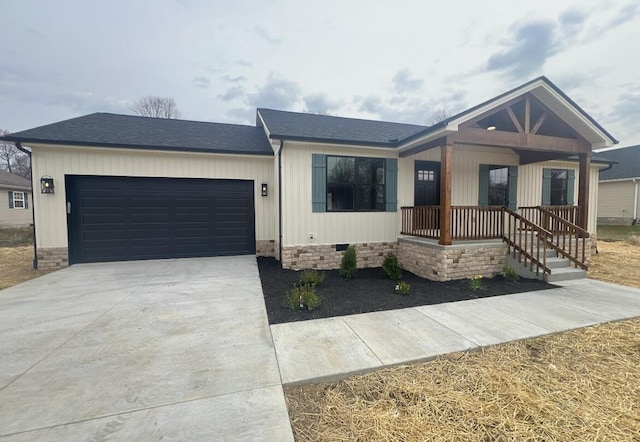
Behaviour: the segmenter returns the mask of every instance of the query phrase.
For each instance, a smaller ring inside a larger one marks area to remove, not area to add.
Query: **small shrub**
[[[512,282],[517,282],[520,278],[520,277],[513,267],[509,266],[506,266],[504,270],[503,275],[506,280]]]
[[[408,283],[404,281],[400,281],[400,282],[396,284],[395,290],[398,294],[403,295],[408,295],[410,291],[411,287]]]
[[[342,276],[349,279],[353,277],[357,271],[357,261],[356,250],[354,245],[350,245],[345,252],[342,258],[341,264],[339,272]]]
[[[305,308],[309,310],[312,310],[320,306],[321,302],[319,295],[317,295],[313,286],[300,286],[296,285],[293,289],[285,294],[285,305],[292,310],[300,310]]]
[[[402,275],[399,263],[396,255],[391,252],[389,252],[386,256],[383,262],[382,267],[385,274],[391,279],[396,280],[400,279]]]
[[[475,292],[476,291],[482,289],[484,286],[482,280],[482,275],[475,275],[477,276],[470,277],[468,283],[471,290]]]
[[[318,286],[323,282],[325,278],[325,274],[314,269],[309,269],[303,271],[300,277],[300,285],[307,286]]]

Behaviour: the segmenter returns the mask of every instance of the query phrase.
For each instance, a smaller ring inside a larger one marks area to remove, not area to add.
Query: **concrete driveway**
[[[0,440],[209,440],[293,440],[255,259],[251,256],[76,265],[0,292]]]

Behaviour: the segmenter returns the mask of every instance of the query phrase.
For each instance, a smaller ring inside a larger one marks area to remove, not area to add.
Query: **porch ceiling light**
[[[53,194],[54,192],[54,181],[52,177],[48,176],[44,176],[40,178],[41,189],[41,193],[46,194]]]
[[[492,125],[491,125],[487,127],[487,130],[490,131],[496,130],[496,126]]]

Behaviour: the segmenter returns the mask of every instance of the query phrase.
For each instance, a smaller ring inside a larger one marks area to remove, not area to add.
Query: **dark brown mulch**
[[[517,282],[507,281],[501,276],[483,280],[484,287],[477,291],[471,291],[467,280],[440,282],[428,281],[403,269],[402,279],[411,285],[410,294],[403,296],[395,293],[396,282],[387,278],[381,268],[360,269],[352,279],[346,279],[340,276],[338,270],[325,271],[325,280],[316,290],[323,300],[319,308],[311,311],[305,310],[291,310],[284,305],[284,296],[299,279],[300,272],[282,269],[278,261],[272,258],[258,257],[258,264],[269,321],[273,324],[388,310],[496,296],[530,291],[543,290],[558,287],[539,280],[521,279]]]

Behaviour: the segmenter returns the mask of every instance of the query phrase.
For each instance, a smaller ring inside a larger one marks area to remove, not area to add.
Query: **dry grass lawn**
[[[367,441],[371,440],[410,441],[419,440],[468,441],[554,440],[561,441],[587,440],[640,441],[640,318],[491,347],[481,352],[448,355],[426,363],[398,367],[352,377],[333,384],[313,385],[284,389],[296,441]],[[640,276],[636,270],[640,246],[627,242],[606,243],[599,241],[599,254],[594,256],[588,277],[640,288]]]
[[[33,246],[25,246],[21,247],[0,247],[0,290],[18,284],[45,274],[50,273],[50,271],[40,270],[34,270],[32,265],[33,255]]]

